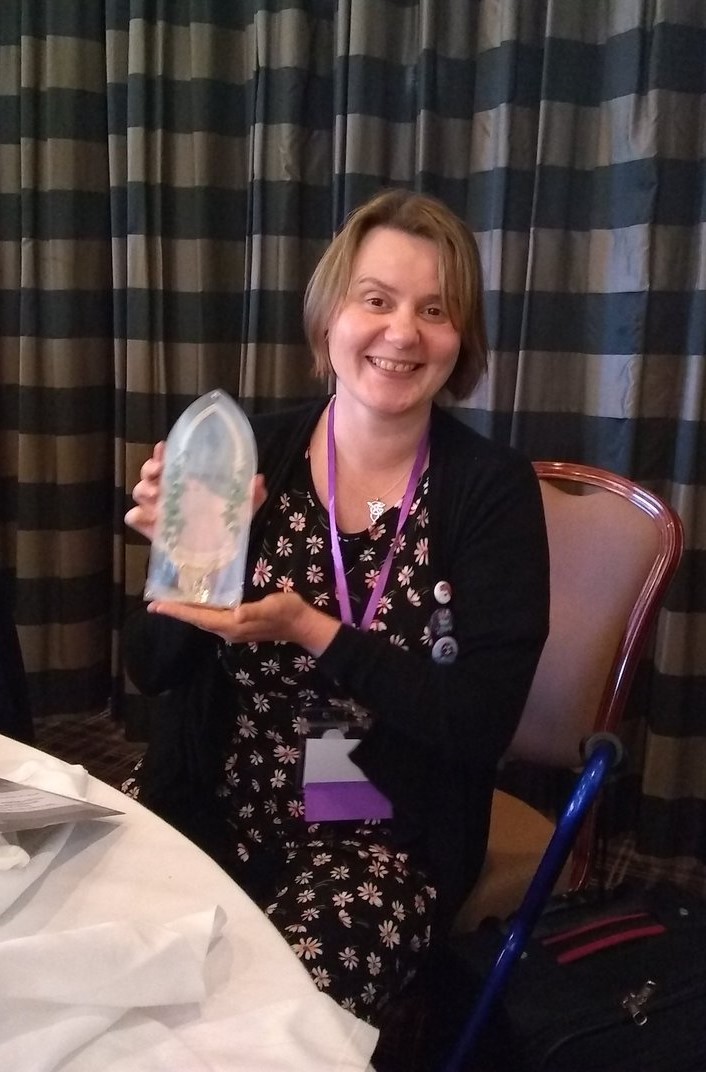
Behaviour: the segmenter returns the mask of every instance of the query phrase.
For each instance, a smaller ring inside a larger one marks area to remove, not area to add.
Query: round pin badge
[[[450,584],[446,581],[443,580],[436,583],[433,591],[434,597],[438,603],[446,605],[451,601],[452,592]]]
[[[438,639],[433,645],[431,654],[433,660],[439,664],[443,665],[452,663],[456,660],[458,652],[458,644],[454,637],[446,636]]]
[[[453,630],[454,623],[452,613],[450,609],[446,607],[440,607],[433,612],[430,618],[429,625],[430,631],[434,637],[441,637],[450,634]]]

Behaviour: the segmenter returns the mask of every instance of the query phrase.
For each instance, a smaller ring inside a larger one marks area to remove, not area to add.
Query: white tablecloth
[[[111,1026],[57,1062],[48,1053],[40,1068],[36,1062],[14,1064],[10,1072],[200,1072],[358,1072],[367,1070],[378,1032],[336,1005],[326,994],[317,990],[305,969],[273,926],[232,880],[202,852],[152,813],[98,780],[89,777],[87,799],[125,812],[123,816],[77,824],[49,868],[0,915],[0,943],[118,921],[158,924],[221,906],[227,920],[205,959],[205,998],[204,1002],[127,1010]],[[24,1031],[34,1031],[40,1005],[19,1001],[0,1006],[0,1055],[3,1044],[16,1046]],[[22,760],[43,755],[0,735],[0,777],[10,777]],[[5,876],[14,872],[0,872],[0,894]]]

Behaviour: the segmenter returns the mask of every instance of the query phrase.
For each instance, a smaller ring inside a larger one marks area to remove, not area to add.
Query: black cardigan
[[[448,923],[476,878],[484,858],[495,770],[517,726],[548,629],[548,553],[539,486],[530,462],[510,448],[491,442],[434,406],[430,440],[429,553],[433,578],[450,582],[458,659],[451,665],[437,665],[428,654],[412,653],[390,644],[384,634],[342,626],[317,665],[376,717],[372,728],[351,757],[392,802],[400,840],[414,834],[417,850],[438,889],[442,916]],[[155,694],[169,690],[155,723],[144,765],[140,798],[217,856],[224,834],[213,786],[223,770],[223,757],[231,729],[232,685],[219,666],[217,638],[209,634],[141,610],[126,623],[125,648],[129,673],[140,690]],[[253,419],[261,472],[265,474],[270,495],[253,522],[247,575],[249,579],[265,527],[326,402]]]

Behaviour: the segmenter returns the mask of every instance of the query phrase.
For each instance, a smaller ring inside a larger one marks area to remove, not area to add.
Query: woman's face
[[[330,359],[337,378],[336,392],[339,399],[346,396],[374,412],[391,415],[428,408],[433,398],[446,382],[456,363],[460,346],[460,335],[451,322],[440,295],[438,250],[434,242],[392,228],[376,227],[365,236],[354,260],[348,292],[334,313],[328,326],[328,339]]]

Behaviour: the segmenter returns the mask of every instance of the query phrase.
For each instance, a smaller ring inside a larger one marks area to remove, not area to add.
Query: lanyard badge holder
[[[299,781],[304,798],[305,820],[309,822],[353,820],[378,820],[392,818],[391,802],[369,782],[350,757],[351,752],[359,742],[369,725],[369,720],[356,718],[344,708],[336,707],[305,708],[301,711],[308,724],[308,731],[300,757]]]
[[[391,803],[364,775],[349,756],[363,735],[366,725],[355,718],[354,709],[333,707],[302,711],[309,725],[309,732],[304,744],[301,782],[306,821],[363,820],[389,819],[394,814]],[[342,622],[354,626],[351,602],[339,542],[335,510],[335,454],[334,417],[335,399],[331,400],[327,424],[328,484],[328,509],[331,546],[337,594]],[[358,627],[366,632],[370,627],[387,583],[398,538],[409,512],[428,449],[429,435],[428,427],[419,444],[401,507],[395,534]]]

